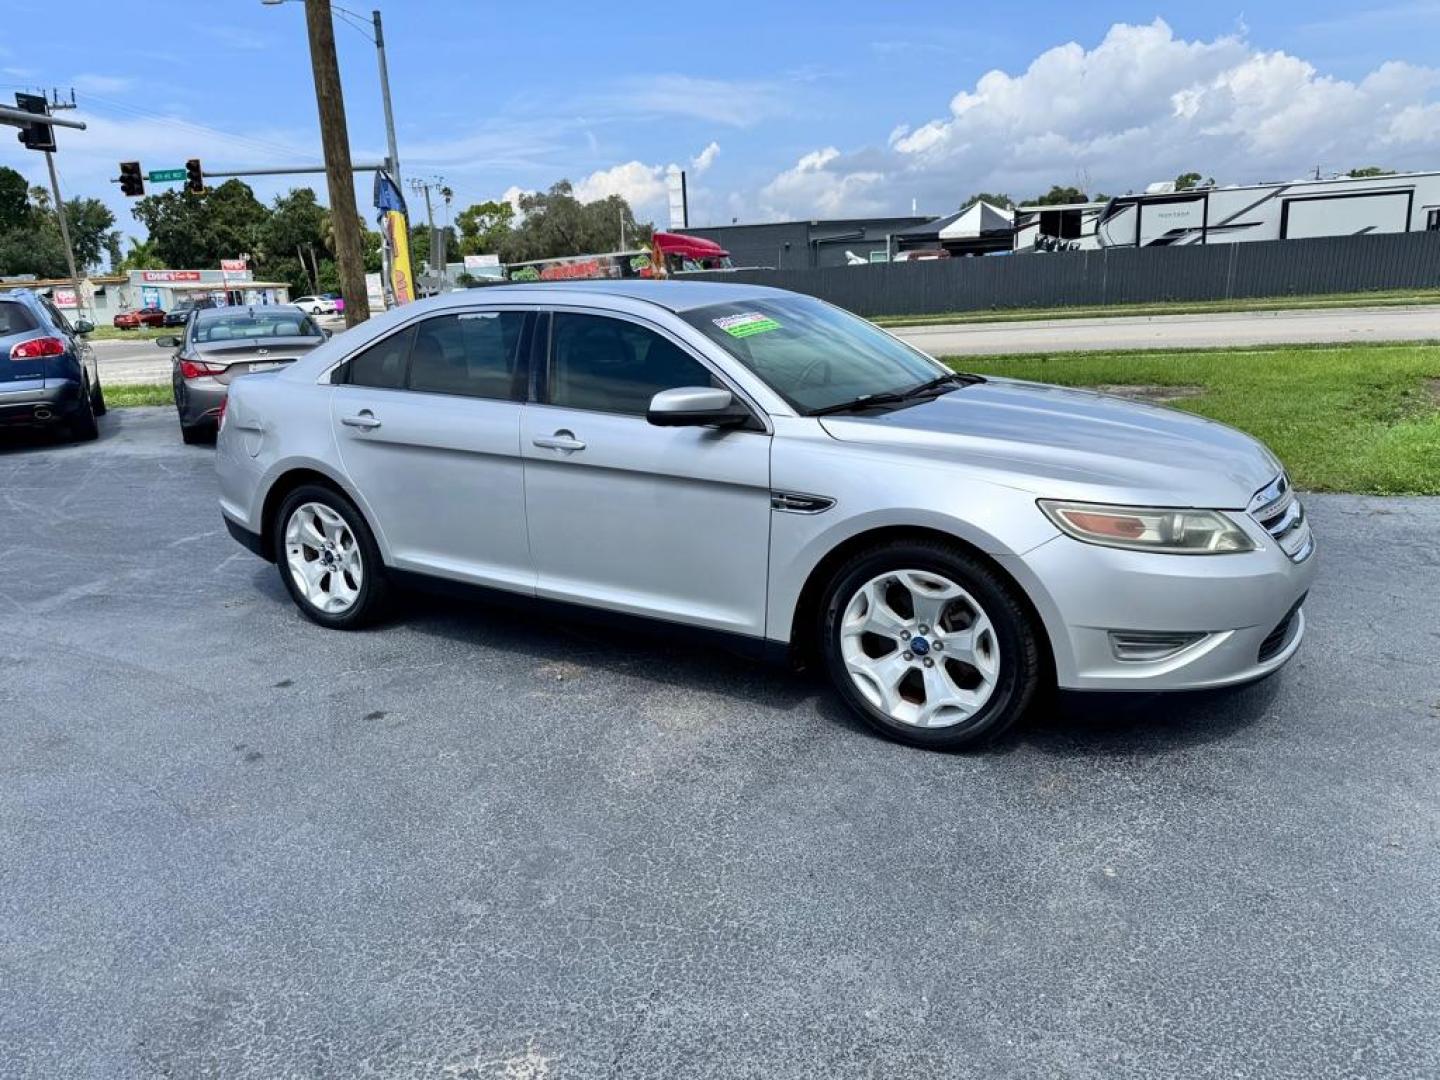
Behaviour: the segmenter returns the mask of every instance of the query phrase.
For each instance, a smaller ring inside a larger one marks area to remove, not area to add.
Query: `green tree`
[[[7,167],[0,167],[0,233],[26,224],[29,211],[28,187],[25,178],[15,170]]]
[[[53,211],[49,191],[40,187],[26,189],[23,178],[13,170],[0,169],[0,273],[17,275],[32,274],[44,278],[58,278],[68,274],[68,262],[57,218]],[[98,199],[86,198],[67,201],[65,206],[77,267],[87,269],[99,263],[112,238],[113,214]]]
[[[970,195],[960,206],[961,211],[967,210],[976,203],[982,201],[1001,209],[1012,208],[1015,204],[1009,195],[1000,193],[991,193],[981,192]]]
[[[431,250],[431,239],[428,224],[420,224],[411,226],[410,237],[410,253],[413,266],[418,269],[422,264],[428,264]],[[454,226],[447,226],[442,229],[446,235],[446,255],[448,261],[459,257],[459,252],[457,235]]]
[[[1351,169],[1346,175],[1352,178],[1364,178],[1393,175],[1396,175],[1396,170],[1386,168],[1379,166],[1372,165]]]
[[[1186,172],[1177,176],[1174,181],[1175,191],[1182,191],[1192,190],[1201,187],[1214,187],[1216,183],[1213,177],[1202,179],[1202,175],[1197,172]]]
[[[129,250],[119,261],[115,268],[121,272],[132,270],[159,269],[164,268],[164,263],[155,250],[154,240],[138,240],[131,237]]]
[[[490,200],[482,203],[474,204],[458,213],[456,219],[459,235],[459,249],[457,255],[497,254],[508,238],[513,226],[515,211],[513,205],[505,201]]]
[[[1033,199],[1029,205],[1061,205],[1088,202],[1088,197],[1084,192],[1073,186],[1066,186],[1054,185],[1048,192]]]
[[[623,223],[626,246],[637,247],[648,244],[654,225],[637,223],[624,197],[614,195],[584,204],[574,197],[572,184],[561,180],[544,193],[521,195],[520,208],[523,219],[503,241],[500,254],[505,262],[517,262],[618,250]]]
[[[255,197],[249,186],[238,180],[232,179],[202,193],[173,190],[139,199],[132,211],[136,219],[145,225],[157,255],[171,268],[216,268],[221,258],[236,258],[243,252],[254,252],[258,245],[260,231],[270,213]]]
[[[114,214],[100,200],[88,197],[66,200],[65,211],[77,267],[90,268],[98,266],[109,247],[115,222]]]

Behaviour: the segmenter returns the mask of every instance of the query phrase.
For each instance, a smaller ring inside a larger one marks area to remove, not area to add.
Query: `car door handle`
[[[367,430],[379,428],[382,422],[367,410],[362,410],[359,414],[342,418],[341,423],[346,426]]]
[[[563,429],[550,436],[538,436],[533,439],[533,445],[537,447],[558,450],[564,452],[571,452],[585,449],[587,443],[574,437],[572,432]]]

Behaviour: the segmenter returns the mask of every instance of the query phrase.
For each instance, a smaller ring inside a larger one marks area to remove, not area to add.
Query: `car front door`
[[[652,426],[645,416],[652,395],[674,387],[725,385],[700,358],[662,328],[619,316],[558,310],[551,315],[548,338],[539,340],[536,353],[547,358],[536,381],[538,399],[522,417],[521,451],[525,460],[526,518],[540,595],[756,636],[763,636],[769,537],[770,438],[758,413],[750,429]]]
[[[335,436],[345,470],[365,503],[396,567],[514,591],[533,592],[535,575],[526,537],[522,463],[519,450],[521,416],[528,387],[527,326],[536,316],[519,309],[476,310],[432,316],[379,340],[335,369],[331,410]]]

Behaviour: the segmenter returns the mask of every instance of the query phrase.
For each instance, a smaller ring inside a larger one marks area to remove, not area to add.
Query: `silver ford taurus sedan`
[[[920,746],[951,749],[987,741],[1016,720],[1046,683],[1077,690],[1181,690],[1238,684],[1273,673],[1297,651],[1305,628],[1301,606],[1315,569],[1310,528],[1278,460],[1253,438],[1196,416],[1076,390],[956,373],[863,320],[812,298],[748,285],[670,282],[598,282],[476,290],[403,306],[326,343],[282,371],[234,381],[216,453],[224,520],[235,538],[274,563],[301,612],[324,627],[357,628],[381,613],[388,589],[403,578],[437,579],[720,633],[762,650],[823,665],[842,700],[883,734]]]

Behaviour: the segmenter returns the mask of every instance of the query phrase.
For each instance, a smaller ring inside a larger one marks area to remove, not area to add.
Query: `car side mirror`
[[[735,402],[733,394],[728,390],[710,387],[682,387],[661,391],[652,397],[647,414],[647,422],[657,426],[738,426],[748,422],[749,414]]]
[[[74,323],[73,328],[75,333],[81,335],[89,334],[95,330],[95,325],[90,321],[83,319],[79,319]]]
[[[179,347],[182,343],[181,337],[170,335],[172,336],[163,336],[155,338],[155,346],[163,348],[170,348]]]

